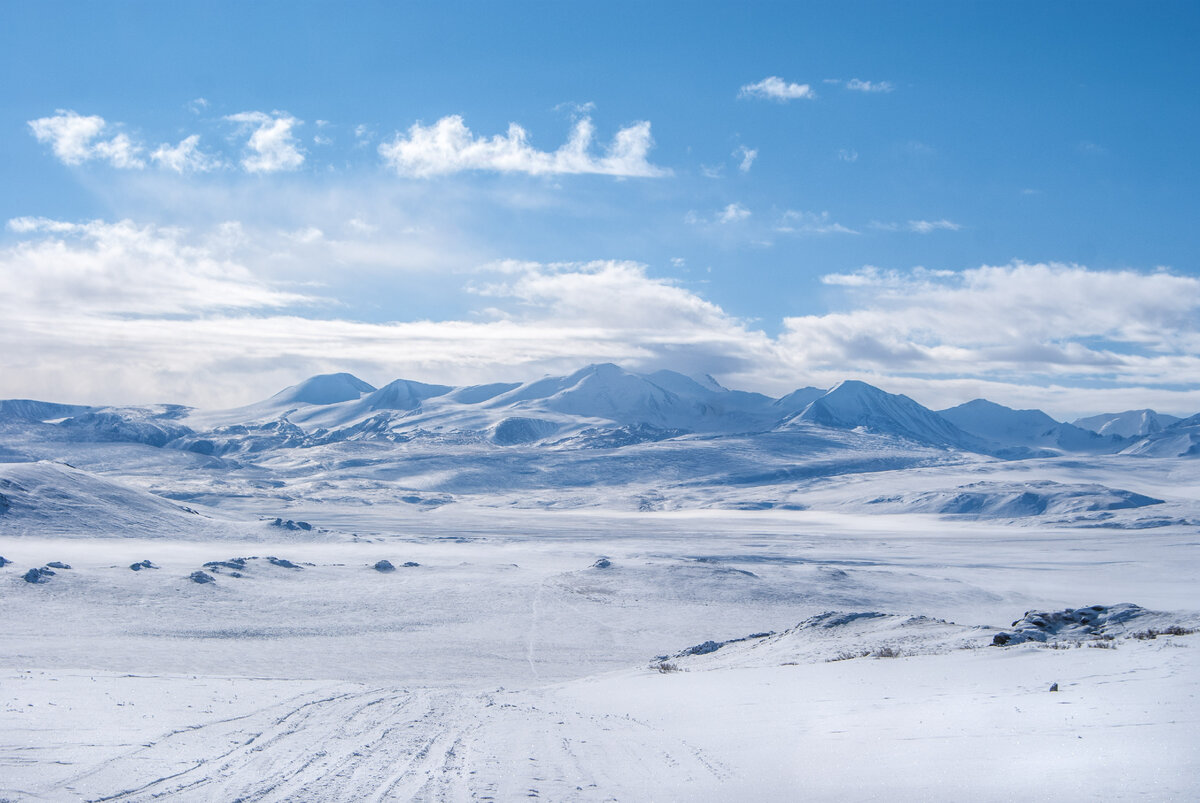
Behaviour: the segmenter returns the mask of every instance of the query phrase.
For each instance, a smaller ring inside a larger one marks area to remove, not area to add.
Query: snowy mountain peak
[[[363,403],[369,410],[415,410],[424,400],[448,394],[453,388],[449,386],[428,384],[402,379],[398,379],[375,391],[363,399]]]
[[[358,399],[365,393],[369,393],[376,390],[374,386],[348,373],[344,372],[314,376],[296,385],[288,387],[271,397],[269,401],[286,404],[302,403],[316,405],[328,405]]]
[[[1073,425],[1104,435],[1116,435],[1122,437],[1136,437],[1150,435],[1160,432],[1180,420],[1174,416],[1158,413],[1151,409],[1141,409],[1115,413],[1102,414],[1076,420]]]
[[[925,443],[973,448],[978,448],[978,440],[906,396],[888,393],[867,383],[856,380],[845,380],[810,404],[790,421],[805,422],[840,429],[864,428],[875,433],[893,435]]]

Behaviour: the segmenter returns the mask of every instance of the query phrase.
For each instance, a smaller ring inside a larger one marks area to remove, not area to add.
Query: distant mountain
[[[813,387],[805,387],[794,391],[772,402],[772,407],[777,410],[783,416],[791,416],[802,411],[810,404],[828,393],[828,389],[820,389]]]
[[[449,386],[428,384],[401,379],[392,382],[364,397],[358,406],[369,411],[389,410],[411,411],[419,407],[425,400],[445,395],[453,389]]]
[[[1043,447],[1073,451],[1116,451],[1123,444],[1117,439],[1103,437],[1097,433],[1068,424],[1058,422],[1040,410],[1016,410],[982,399],[977,399],[955,407],[939,411],[939,415],[963,430],[984,439],[1007,446]]]
[[[980,399],[937,413],[904,396],[888,393],[863,381],[844,381],[828,391],[804,386],[778,399],[724,387],[709,375],[691,377],[668,369],[642,374],[608,363],[590,365],[566,376],[549,376],[523,383],[497,383],[459,387],[399,379],[377,388],[346,372],[314,376],[255,404],[229,410],[199,411],[175,405],[96,408],[26,400],[0,401],[0,426],[15,436],[3,455],[47,454],[36,444],[46,441],[86,443],[119,442],[184,451],[231,464],[257,460],[284,450],[314,448],[352,442],[441,444],[464,450],[493,448],[616,449],[690,438],[697,443],[726,438],[750,438],[798,449],[801,428],[807,444],[830,442],[855,450],[896,449],[894,440],[871,440],[876,435],[903,439],[923,448],[963,450],[1007,458],[1020,458],[1061,452],[1193,455],[1200,440],[1200,426],[1194,419],[1163,426],[1171,418],[1140,410],[1092,422],[1111,431],[1136,419],[1138,429],[1159,429],[1132,442],[1062,423],[1037,410],[1015,410]]]
[[[849,380],[841,383],[811,403],[801,412],[792,418],[791,422],[805,422],[838,429],[862,428],[873,433],[903,437],[920,443],[982,451],[987,447],[980,440],[906,396],[891,394],[861,381]]]
[[[336,373],[314,376],[296,385],[286,388],[270,398],[268,402],[281,405],[298,404],[327,405],[358,399],[365,393],[373,392],[377,389],[368,383],[348,373]]]
[[[1147,436],[1124,450],[1121,454],[1155,457],[1200,457],[1200,413],[1189,418],[1178,421],[1160,431]]]
[[[1104,435],[1114,435],[1127,438],[1151,435],[1161,431],[1182,419],[1177,417],[1158,413],[1150,409],[1143,409],[1114,413],[1102,414],[1076,420],[1073,425]]]

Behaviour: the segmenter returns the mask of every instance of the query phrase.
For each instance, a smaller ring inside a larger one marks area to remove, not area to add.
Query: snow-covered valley
[[[645,376],[596,365],[570,376],[470,389],[397,382],[378,390],[346,374],[315,378],[247,409],[212,412],[177,407],[87,408],[26,401],[0,403],[0,588],[6,633],[0,647],[0,800],[266,800],[477,799],[622,800],[835,799],[1193,798],[1200,789],[1200,480],[1196,419],[1106,418],[1087,429],[988,404],[944,415],[858,382],[773,399],[666,372]]]

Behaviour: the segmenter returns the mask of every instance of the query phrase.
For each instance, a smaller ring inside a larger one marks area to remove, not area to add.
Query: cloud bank
[[[500,262],[483,265],[462,280],[470,314],[454,319],[374,322],[339,319],[337,299],[264,277],[254,266],[273,257],[258,250],[255,233],[193,232],[120,222],[75,223],[19,217],[8,224],[17,241],[0,251],[0,281],[13,290],[0,297],[0,336],[7,345],[8,370],[0,376],[0,397],[31,396],[67,401],[170,401],[229,406],[255,401],[309,374],[350,369],[377,383],[403,376],[430,381],[479,382],[569,371],[589,362],[614,361],[636,369],[673,368],[716,375],[729,385],[781,394],[802,385],[828,386],[844,378],[861,378],[939,408],[982,395],[1013,406],[1040,407],[1060,416],[1147,406],[1181,414],[1200,407],[1200,280],[1163,271],[1100,271],[1077,265],[1021,262],[956,271],[888,271],[872,268],[824,277],[825,286],[840,296],[831,312],[784,318],[776,334],[729,313],[688,286],[654,275],[646,265],[616,260],[575,263]],[[328,246],[321,232],[302,231],[289,238],[294,249]],[[379,234],[365,229],[340,247],[371,251]]]

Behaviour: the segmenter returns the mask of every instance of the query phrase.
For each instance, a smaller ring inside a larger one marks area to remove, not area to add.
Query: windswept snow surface
[[[1041,413],[974,404],[957,424],[911,400],[857,382],[773,399],[667,371],[641,375],[604,365],[531,382],[450,388],[400,379],[377,389],[347,374],[317,377],[252,406],[215,413],[170,405],[84,409],[29,401],[0,404],[0,611],[0,800],[531,800],[1197,799],[1200,788],[1200,480],[1190,419],[1099,451]]]

